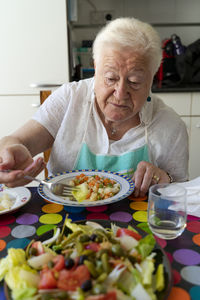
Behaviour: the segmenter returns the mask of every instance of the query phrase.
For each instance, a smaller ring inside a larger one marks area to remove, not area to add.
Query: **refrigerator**
[[[67,10],[67,0],[0,0],[0,35],[1,39],[0,48],[0,107],[1,111],[0,128],[0,138],[5,135],[9,134],[22,125],[29,119],[40,105],[40,94],[41,90],[53,90],[64,83],[69,81],[69,50]]]

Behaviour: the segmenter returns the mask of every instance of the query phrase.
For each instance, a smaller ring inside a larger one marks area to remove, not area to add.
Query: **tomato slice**
[[[61,289],[68,291],[74,291],[79,287],[80,287],[83,282],[89,279],[90,279],[90,274],[88,268],[84,265],[80,265],[74,270],[69,270],[64,269],[59,272],[59,275],[57,285],[58,288]]]
[[[54,265],[52,269],[56,271],[58,271],[62,270],[65,266],[65,260],[63,255],[58,255],[54,257],[52,261],[53,261]]]
[[[53,289],[57,287],[57,282],[54,276],[54,274],[53,270],[46,269],[40,272],[40,280],[38,288],[41,289]]]
[[[138,233],[126,228],[119,228],[117,231],[116,236],[119,237],[126,235],[130,236],[136,239],[137,240],[139,240],[143,237],[139,234]]]
[[[100,245],[98,243],[94,242],[90,243],[85,246],[85,249],[89,249],[95,252],[98,252],[100,249]]]
[[[35,248],[37,251],[37,255],[41,255],[41,254],[45,253],[43,246],[41,241],[35,241],[31,246],[31,248]]]
[[[115,291],[111,291],[106,294],[102,294],[89,296],[84,300],[117,300],[117,296]]]

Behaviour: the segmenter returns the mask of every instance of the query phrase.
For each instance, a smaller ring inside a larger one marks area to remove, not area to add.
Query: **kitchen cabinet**
[[[199,156],[200,152],[200,92],[185,92],[183,93],[154,93],[159,97],[168,105],[174,109],[179,115],[185,123],[188,131],[189,139],[189,178],[190,180],[199,176],[200,176],[200,160]]]
[[[191,119],[191,126],[190,145],[190,169],[192,177],[193,178],[200,176],[200,93],[192,93],[191,104],[191,112],[192,110]]]
[[[21,126],[32,117],[32,116],[36,111],[40,104],[40,97],[36,95],[30,96],[32,95],[12,95],[4,96],[0,95],[1,112],[1,116],[0,123],[1,123],[0,130],[0,138],[1,138],[6,135],[8,135]]]
[[[0,34],[1,38],[0,57],[0,105],[1,109],[0,130],[0,138],[11,133],[30,119],[40,105],[40,92],[43,86],[54,87],[69,81],[69,42],[67,12],[67,0],[19,0],[0,0]]]
[[[13,96],[0,96],[1,112],[2,110],[0,122],[1,123],[0,130],[0,138],[3,138],[2,137],[10,134],[20,127],[32,117],[32,116],[36,111],[40,105],[40,97],[36,95],[31,96],[29,95],[17,95]],[[41,172],[38,176],[38,178],[42,180],[45,176],[44,172]],[[33,182],[27,185],[28,186],[35,186],[39,185],[35,182]],[[35,157],[43,156],[43,154],[40,154]]]

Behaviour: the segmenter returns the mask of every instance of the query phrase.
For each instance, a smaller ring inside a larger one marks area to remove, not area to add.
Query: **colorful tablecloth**
[[[32,195],[31,200],[17,211],[13,213],[2,215],[0,217],[0,258],[6,256],[8,248],[12,247],[17,248],[23,248],[33,239],[50,230],[56,225],[62,225],[67,212],[73,221],[84,220],[99,219],[125,222],[137,226],[138,224],[147,222],[147,202],[143,201],[131,200],[131,197],[112,204],[96,207],[81,208],[77,207],[69,207],[50,203],[41,198],[37,192],[37,188],[30,188]],[[167,241],[162,239],[156,238],[157,242],[165,251],[171,263],[174,283],[168,300],[200,300],[200,218],[188,216],[187,226],[183,234],[179,237],[173,240]],[[0,299],[5,300],[2,283],[0,289]]]

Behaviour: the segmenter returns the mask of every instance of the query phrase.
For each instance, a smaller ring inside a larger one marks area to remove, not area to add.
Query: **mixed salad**
[[[112,197],[119,192],[120,188],[120,184],[113,180],[107,177],[96,175],[88,176],[83,173],[82,173],[74,178],[67,182],[72,186],[75,186],[80,188],[78,190],[74,190],[72,193],[75,199],[79,202],[81,202],[85,200],[89,201],[93,201],[102,200]]]
[[[95,300],[157,300],[156,292],[163,290],[165,286],[164,277],[164,267],[162,263],[155,265],[155,258],[156,254],[153,250],[155,245],[155,241],[151,233],[143,237],[129,225],[128,228],[122,228],[112,223],[110,228],[105,228],[98,223],[89,221],[84,224],[72,223],[70,219],[66,219],[62,230],[57,228],[53,237],[45,241],[32,241],[25,250],[9,248],[7,256],[0,261],[0,280],[5,279],[14,300],[30,299],[35,300],[58,299]]]

